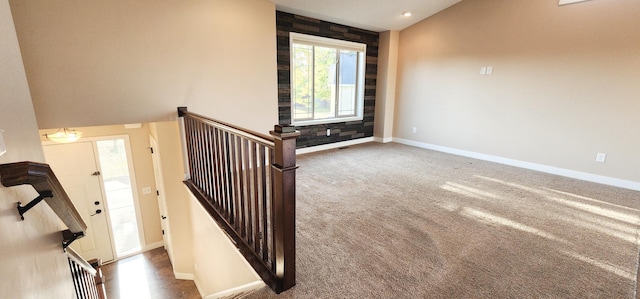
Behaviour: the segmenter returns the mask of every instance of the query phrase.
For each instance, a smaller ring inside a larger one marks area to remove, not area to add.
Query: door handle
[[[93,176],[97,176],[101,175],[101,172],[100,171],[96,171],[91,174]]]
[[[97,209],[94,214],[90,215],[91,216],[92,216],[102,213],[102,210],[101,209]]]

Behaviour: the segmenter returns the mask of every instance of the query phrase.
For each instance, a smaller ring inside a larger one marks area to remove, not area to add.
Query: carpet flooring
[[[277,296],[266,287],[240,297],[247,298],[636,298],[640,224],[640,192],[591,183],[402,145],[371,143],[352,147],[298,156],[297,189],[297,286]]]

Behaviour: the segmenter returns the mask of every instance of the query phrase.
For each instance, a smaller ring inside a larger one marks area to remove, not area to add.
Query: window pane
[[[318,119],[331,118],[335,117],[335,100],[336,84],[335,80],[337,51],[336,49],[316,46],[314,56],[315,56],[314,75],[314,119]]]
[[[340,52],[339,92],[338,103],[338,116],[356,115],[356,94],[357,56],[357,52],[342,50]]]
[[[140,241],[134,201],[124,139],[114,139],[97,141],[98,153],[108,206],[117,256],[119,257],[142,250]]]
[[[291,40],[291,89],[292,124],[299,125],[309,125],[346,121],[363,120],[363,115],[365,59],[366,45],[347,41],[306,35],[292,32],[290,36]]]
[[[298,120],[303,119],[313,119],[312,93],[313,91],[312,85],[313,71],[313,67],[312,63],[313,59],[313,47],[308,45],[294,44],[293,47],[293,55],[294,55],[292,63],[293,67],[293,74],[291,80],[292,87],[291,94],[293,100],[294,110],[294,119]]]

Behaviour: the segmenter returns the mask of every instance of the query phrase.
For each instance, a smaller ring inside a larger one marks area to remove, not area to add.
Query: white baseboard
[[[389,137],[388,138],[374,137],[374,141],[380,143],[388,143],[393,142],[393,138]]]
[[[332,149],[359,144],[366,143],[375,141],[373,137],[365,137],[367,138],[362,138],[346,141],[327,144],[309,147],[297,149],[296,152],[297,155],[315,152]]]
[[[162,247],[164,246],[164,242],[163,241],[159,241],[157,242],[153,242],[155,243],[148,244],[144,247],[143,251],[147,251]]]
[[[193,280],[197,290],[200,295],[201,298],[205,298],[204,292],[203,291],[200,286],[199,280],[196,278]]]
[[[217,299],[226,297],[243,292],[246,292],[254,290],[262,287],[266,285],[265,284],[264,282],[260,280],[243,285],[237,287],[212,294],[204,296],[203,295],[203,299]]]
[[[490,155],[441,146],[399,138],[393,138],[393,141],[402,144],[438,151],[471,158],[487,161],[538,171],[591,182],[640,191],[640,182],[637,182],[604,176],[571,170],[550,166]]]
[[[176,272],[174,270],[174,275],[176,279],[187,280],[195,280],[195,278],[194,274],[190,273],[186,273]]]

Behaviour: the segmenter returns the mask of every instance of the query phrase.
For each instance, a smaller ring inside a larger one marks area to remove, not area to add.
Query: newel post
[[[296,260],[295,251],[296,245],[295,238],[296,190],[296,139],[300,134],[294,127],[276,125],[274,130],[269,133],[275,138],[274,159],[272,164],[273,174],[273,185],[272,189],[273,195],[272,215],[273,223],[273,242],[275,266],[275,273],[278,280],[278,284],[275,289],[278,293],[295,285],[295,264]]]

